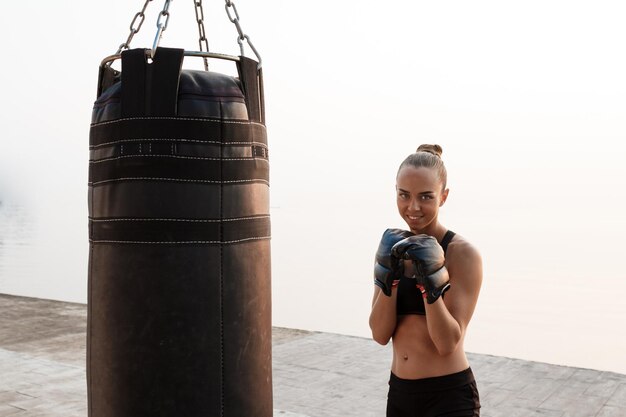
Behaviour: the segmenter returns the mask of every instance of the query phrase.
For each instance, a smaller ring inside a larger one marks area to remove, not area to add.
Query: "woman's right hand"
[[[391,296],[392,289],[394,281],[399,280],[403,272],[403,265],[400,259],[392,254],[392,248],[399,242],[408,237],[414,235],[409,231],[398,229],[387,229],[383,234],[375,257],[376,261],[374,269],[375,284],[379,287],[386,296]]]

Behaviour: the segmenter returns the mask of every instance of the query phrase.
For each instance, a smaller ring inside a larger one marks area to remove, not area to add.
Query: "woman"
[[[482,280],[482,262],[478,251],[464,238],[446,229],[438,220],[439,209],[446,201],[449,191],[446,187],[446,170],[441,158],[442,148],[438,145],[421,145],[416,152],[407,157],[398,170],[396,183],[398,211],[411,230],[389,229],[385,232],[376,256],[375,280],[376,284],[369,322],[374,340],[385,346],[392,338],[393,351],[387,408],[387,417],[479,416],[480,405],[475,382],[463,346],[465,333],[475,308]]]

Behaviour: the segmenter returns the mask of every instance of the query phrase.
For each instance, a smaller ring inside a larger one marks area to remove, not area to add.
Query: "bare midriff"
[[[393,349],[392,372],[398,377],[404,379],[416,379],[447,375],[462,371],[468,368],[469,364],[463,348],[463,339],[458,344],[455,351],[446,355],[440,355],[430,337],[427,328],[426,317],[421,315],[403,315],[398,317],[395,332],[392,339]]]

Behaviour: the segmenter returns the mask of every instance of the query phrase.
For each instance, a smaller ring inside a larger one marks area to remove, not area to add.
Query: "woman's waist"
[[[396,376],[406,379],[417,379],[435,377],[457,373],[469,368],[469,363],[464,351],[461,349],[449,355],[442,356],[437,353],[422,353],[410,352],[404,349],[398,350],[394,348],[393,358],[391,370]]]
[[[393,348],[393,355],[392,370],[398,377],[411,379],[431,377],[452,374],[467,369],[469,365],[464,349],[462,339],[454,351],[445,355],[441,355],[430,337],[425,322],[419,319],[412,323],[404,322],[398,326],[392,340]]]
[[[418,378],[403,378],[398,376],[392,371],[390,375],[389,385],[395,389],[411,393],[422,392],[428,392],[452,389],[466,385],[474,382],[475,380],[473,373],[470,366],[460,371],[448,374],[430,377]]]

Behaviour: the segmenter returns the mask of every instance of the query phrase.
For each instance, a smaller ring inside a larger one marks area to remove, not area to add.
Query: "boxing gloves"
[[[450,287],[448,272],[444,265],[445,260],[444,251],[435,238],[424,234],[409,236],[398,242],[392,247],[390,259],[394,259],[411,260],[414,267],[414,276],[416,280],[416,284],[421,291],[429,304],[433,303]]]
[[[397,243],[410,236],[413,236],[413,233],[400,229],[387,229],[384,233],[375,256],[374,281],[377,286],[381,288],[383,293],[387,296],[391,296],[391,293],[394,280],[399,280],[403,273],[403,263],[400,258],[392,256],[392,249]]]

